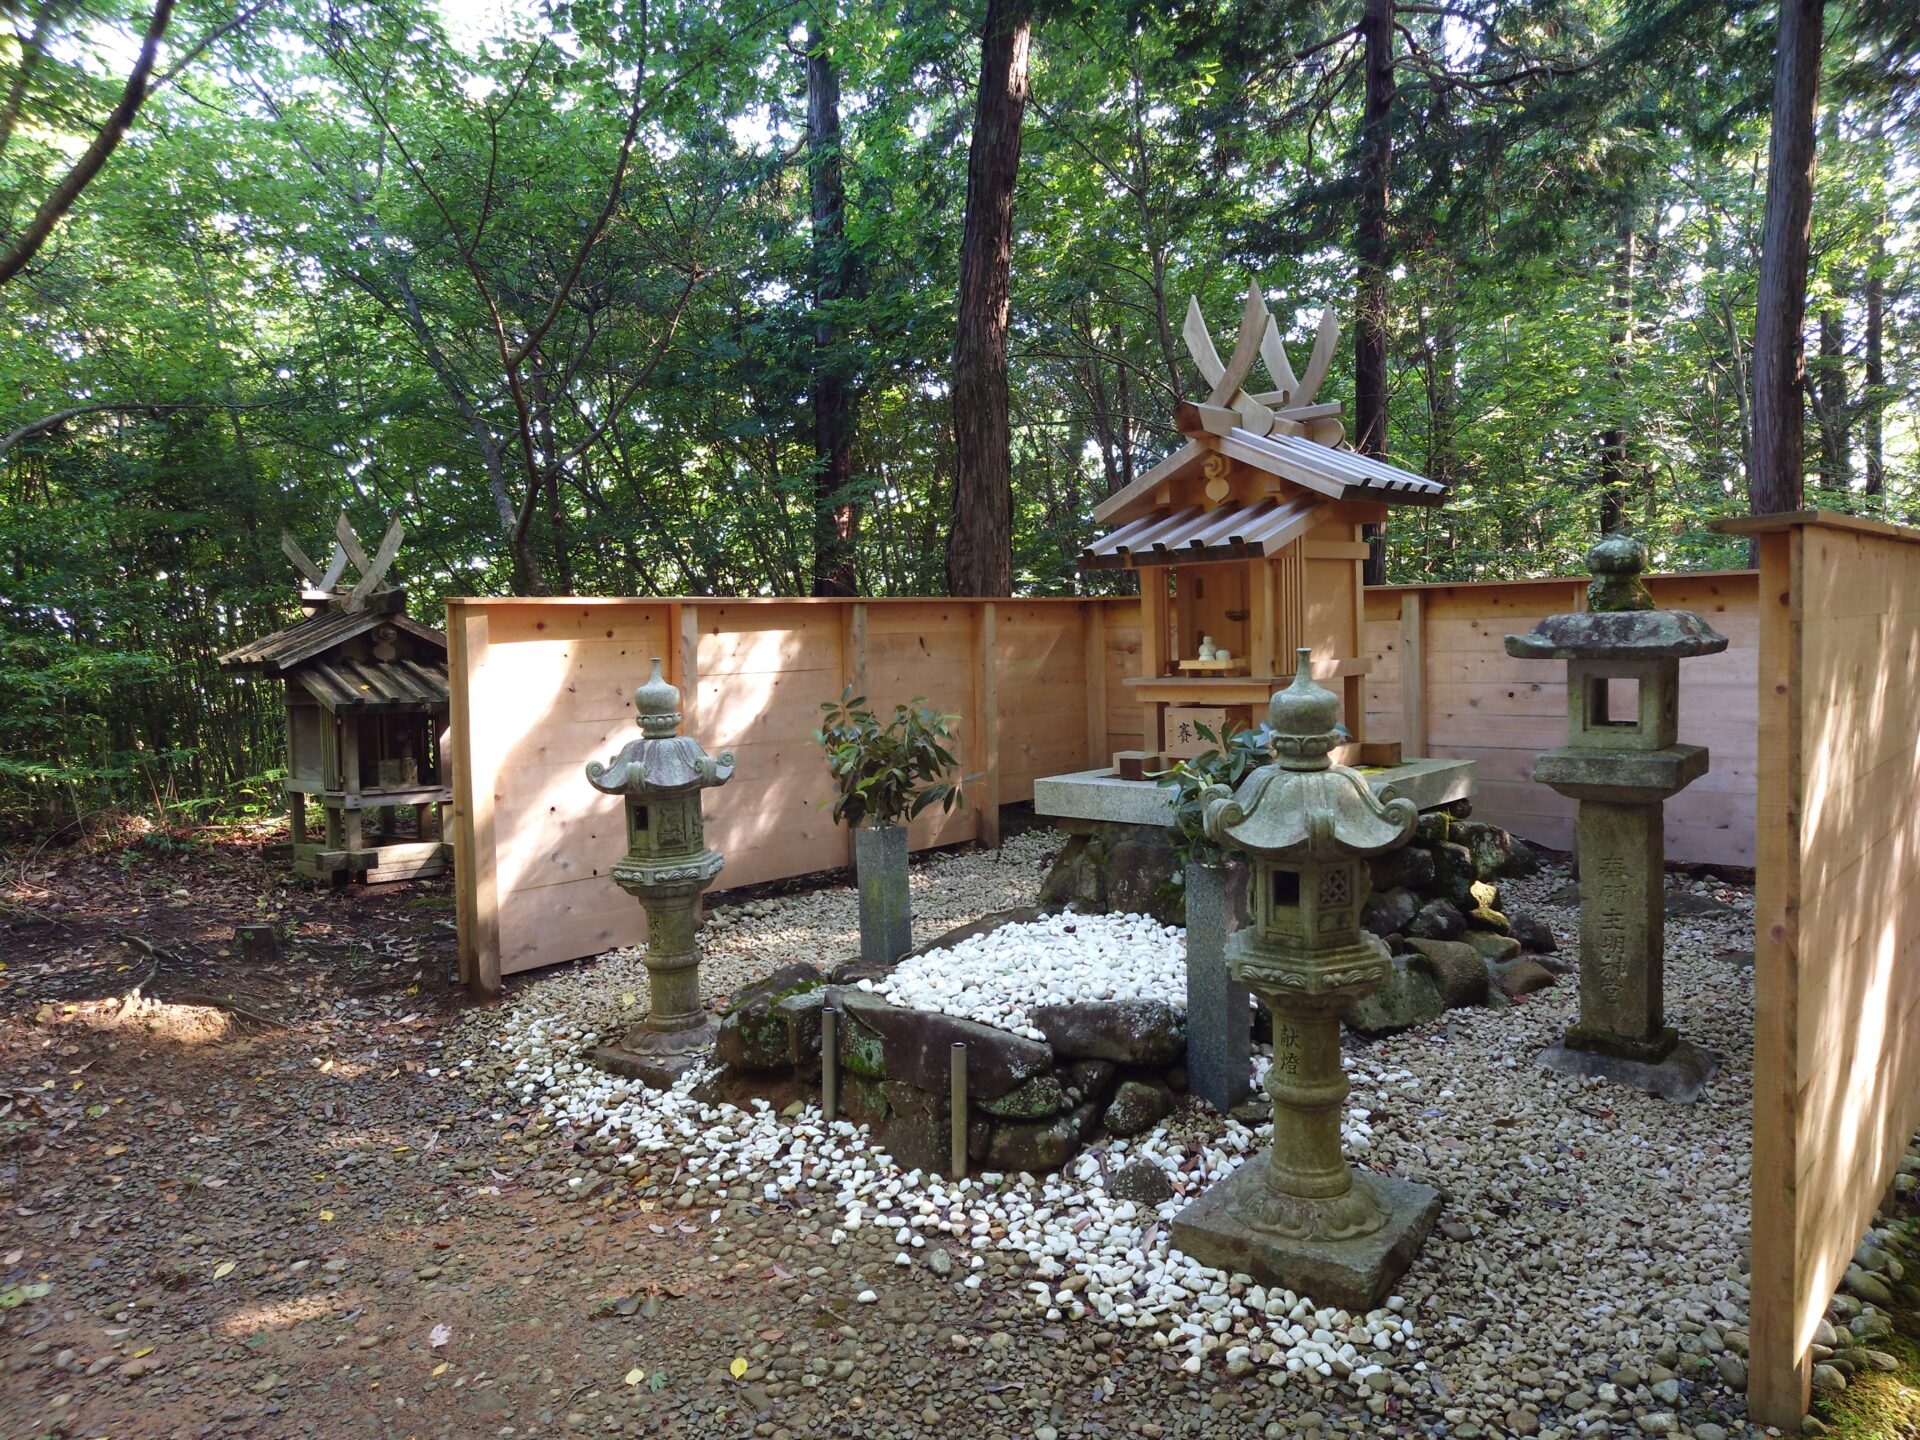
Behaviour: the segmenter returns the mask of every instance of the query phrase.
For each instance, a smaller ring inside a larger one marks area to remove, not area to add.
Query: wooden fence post
[[[992,600],[980,602],[976,627],[977,649],[974,694],[980,776],[975,783],[979,788],[977,840],[994,849],[1000,845],[1000,788],[997,643],[997,606]]]
[[[460,980],[477,996],[496,997],[501,990],[500,934],[493,788],[496,778],[493,748],[485,734],[475,734],[487,711],[477,720],[470,702],[473,690],[486,664],[489,642],[489,617],[482,605],[449,605],[448,630],[450,645],[450,722],[453,763],[455,877]]]
[[[1108,722],[1107,709],[1105,604],[1098,600],[1088,600],[1082,605],[1084,652],[1088,759],[1087,768],[1096,769],[1107,765],[1109,758],[1107,751]]]
[[[1426,708],[1425,643],[1422,597],[1420,591],[1410,590],[1402,593],[1400,613],[1402,734],[1403,755],[1408,758],[1426,758],[1428,754],[1428,730]]]

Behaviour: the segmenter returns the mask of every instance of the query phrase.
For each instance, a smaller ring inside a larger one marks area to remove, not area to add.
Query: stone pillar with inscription
[[[1677,742],[1678,660],[1725,650],[1729,641],[1692,612],[1657,610],[1640,575],[1648,561],[1645,545],[1621,533],[1596,543],[1586,558],[1594,575],[1587,611],[1547,617],[1529,634],[1506,636],[1506,650],[1515,657],[1564,660],[1568,668],[1568,737],[1566,745],[1538,756],[1533,778],[1578,801],[1576,838],[1581,887],[1579,1020],[1540,1062],[1561,1073],[1612,1079],[1677,1102],[1695,1100],[1717,1067],[1717,1057],[1680,1038],[1663,1013],[1664,801],[1708,771],[1706,748]]]
[[[680,691],[662,677],[660,659],[653,659],[651,678],[634,692],[641,737],[628,743],[608,764],[589,762],[586,776],[595,789],[624,797],[629,849],[611,868],[615,883],[644,904],[648,920],[647,965],[651,998],[647,1018],[617,1043],[597,1051],[594,1057],[609,1069],[634,1076],[657,1088],[669,1088],[680,1074],[703,1060],[710,1051],[718,1023],[704,1008],[699,991],[698,898],[724,866],[723,856],[705,846],[701,791],[724,784],[735,772],[732,751],[709,757],[694,737],[680,735]]]
[[[1419,817],[1410,800],[1381,801],[1358,771],[1330,763],[1329,752],[1343,740],[1337,728],[1340,700],[1311,680],[1308,649],[1300,649],[1297,677],[1269,706],[1277,761],[1253,771],[1234,792],[1217,785],[1204,793],[1208,837],[1249,857],[1251,925],[1227,941],[1228,972],[1273,1013],[1274,1058],[1265,1083],[1272,1103],[1275,1142],[1176,1216],[1171,1237],[1177,1248],[1207,1264],[1311,1295],[1318,1302],[1360,1311],[1376,1305],[1418,1252],[1440,1209],[1440,1194],[1431,1188],[1350,1167],[1343,1153],[1340,1122],[1349,1088],[1341,1061],[1341,1016],[1354,1002],[1381,986],[1392,968],[1388,950],[1358,924],[1371,884],[1367,857],[1405,845]]]

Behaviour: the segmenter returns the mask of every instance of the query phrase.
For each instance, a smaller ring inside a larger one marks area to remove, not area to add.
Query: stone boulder
[[[1403,958],[1396,957],[1389,977],[1381,988],[1352,1006],[1345,1015],[1346,1026],[1359,1034],[1371,1038],[1395,1034],[1440,1017],[1447,1009],[1446,1001],[1436,980],[1424,969],[1416,969]]]
[[[1412,891],[1406,888],[1395,888],[1376,892],[1365,902],[1360,915],[1360,927],[1377,936],[1405,933],[1420,909],[1420,901]]]
[[[1160,1167],[1147,1160],[1136,1160],[1114,1170],[1107,1179],[1107,1191],[1117,1198],[1154,1206],[1173,1197],[1170,1179]]]
[[[1414,939],[1407,942],[1414,955],[1408,962],[1410,968],[1425,971],[1434,979],[1448,1008],[1460,1008],[1485,1003],[1490,981],[1486,966],[1473,945],[1458,942]]]
[[[985,1167],[990,1170],[1038,1174],[1057,1170],[1078,1151],[1085,1138],[1095,1128],[1100,1111],[1096,1106],[1083,1104],[1072,1111],[1047,1121],[1001,1124],[994,1125],[986,1148]]]
[[[1032,1015],[1033,1025],[1045,1035],[1050,1046],[1062,1059],[1096,1059],[1136,1065],[1164,1066],[1183,1056],[1185,1045],[1185,1022],[1182,1013],[1162,1001],[1136,1000],[1074,1002],[1064,1005],[1036,1007]]]
[[[980,1101],[1003,1097],[1023,1082],[1052,1069],[1053,1053],[1047,1045],[978,1022],[934,1012],[895,1006],[867,992],[854,990],[844,993],[841,1004],[851,1024],[843,1028],[850,1033],[864,1030],[879,1037],[884,1078],[905,1080],[921,1089],[945,1094],[950,1082],[950,1048],[956,1041],[967,1044],[967,1080],[969,1096]]]
[[[1424,904],[1406,926],[1404,932],[1410,938],[1449,940],[1457,938],[1466,929],[1466,921],[1460,910],[1447,900],[1439,899]]]
[[[1532,957],[1523,955],[1504,963],[1489,965],[1489,971],[1495,985],[1509,998],[1519,998],[1551,986],[1555,981],[1554,974]]]
[[[1528,911],[1515,909],[1507,912],[1509,927],[1508,932],[1524,950],[1538,954],[1549,954],[1557,951],[1557,941],[1552,930],[1545,921]]]
[[[1474,907],[1472,888],[1476,878],[1472,853],[1467,847],[1450,842],[1443,842],[1432,847],[1436,870],[1434,888],[1438,895],[1463,912]]]
[[[820,968],[802,961],[785,965],[739,991],[720,1022],[716,1039],[716,1058],[725,1066],[749,1071],[768,1072],[786,1069],[794,1062],[788,1022],[775,1008],[782,999],[815,990],[827,982]]]
[[[1068,1110],[1073,1102],[1058,1072],[1049,1072],[1025,1081],[1001,1097],[977,1101],[977,1109],[998,1119],[1027,1120],[1043,1119]]]
[[[1404,887],[1419,890],[1432,886],[1436,874],[1434,858],[1429,851],[1414,845],[1408,845],[1373,857],[1369,862],[1373,883],[1377,891],[1388,891]]]
[[[1462,939],[1485,962],[1494,964],[1503,963],[1516,957],[1522,950],[1520,943],[1509,935],[1502,935],[1489,930],[1470,929]]]
[[[1161,826],[1138,826],[1101,823],[1092,834],[1075,834],[1068,839],[1042,886],[1039,905],[1053,911],[1067,906],[1093,913],[1126,912],[1144,913],[1169,924],[1184,923],[1184,892],[1176,882],[1176,873],[1181,867],[1172,847],[1173,831]]]
[[[1172,1112],[1174,1103],[1172,1095],[1165,1085],[1137,1079],[1128,1079],[1119,1084],[1113,1099],[1106,1108],[1103,1119],[1106,1128],[1114,1137],[1127,1138],[1144,1133]]]

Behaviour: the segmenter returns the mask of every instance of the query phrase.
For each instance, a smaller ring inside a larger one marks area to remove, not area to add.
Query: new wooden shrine
[[[1313,678],[1342,698],[1342,721],[1356,744],[1365,739],[1363,566],[1367,553],[1362,526],[1383,521],[1392,505],[1441,505],[1446,487],[1424,477],[1342,448],[1341,402],[1316,403],[1340,330],[1331,310],[1323,312],[1307,369],[1297,377],[1257,284],[1250,287],[1232,356],[1222,363],[1196,301],[1191,299],[1182,335],[1210,390],[1204,401],[1179,406],[1175,419],[1186,441],[1175,453],[1095,508],[1094,520],[1113,527],[1081,554],[1081,570],[1124,568],[1137,572],[1142,596],[1139,674],[1124,680],[1146,712],[1146,756],[1193,754],[1202,748],[1195,722],[1216,730],[1227,718],[1245,726],[1293,676],[1296,648],[1311,648]],[[1264,361],[1276,388],[1258,393],[1246,389],[1255,361]]]
[[[403,527],[395,520],[370,559],[344,513],[336,523],[334,548],[324,571],[310,560],[290,536],[282,535],[282,548],[306,581],[300,596],[305,619],[220,657],[225,669],[266,675],[284,682],[287,735],[287,779],[295,873],[337,884],[353,879],[378,883],[437,874],[452,861],[444,817],[453,797],[445,747],[449,710],[446,638],[405,615],[405,588],[383,583],[398,552]],[[318,837],[309,833],[309,801],[323,810]],[[402,810],[413,814],[411,832],[401,830]]]

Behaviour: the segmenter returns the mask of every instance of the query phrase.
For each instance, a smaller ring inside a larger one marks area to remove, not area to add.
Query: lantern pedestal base
[[[670,1089],[682,1074],[711,1060],[718,1029],[718,1020],[709,1014],[700,1025],[679,1031],[665,1032],[651,1030],[644,1024],[635,1027],[615,1044],[592,1051],[592,1060],[610,1072],[634,1078],[653,1089]]]
[[[1554,1072],[1577,1078],[1597,1078],[1633,1087],[1653,1096],[1677,1103],[1691,1103],[1697,1099],[1719,1068],[1720,1056],[1679,1038],[1662,1060],[1654,1061],[1635,1059],[1595,1049],[1577,1047],[1564,1040],[1556,1043],[1540,1054],[1537,1063]]]
[[[1356,1183],[1370,1186],[1390,1217],[1384,1227],[1352,1240],[1289,1239],[1249,1226],[1239,1217],[1249,1208],[1245,1192],[1264,1185],[1268,1153],[1262,1150],[1174,1218],[1170,1240],[1175,1247],[1206,1264],[1225,1271],[1247,1273],[1267,1286],[1279,1286],[1310,1297],[1318,1304],[1360,1312],[1377,1307],[1417,1255],[1443,1207],[1440,1192],[1424,1185],[1370,1173],[1356,1173]]]

